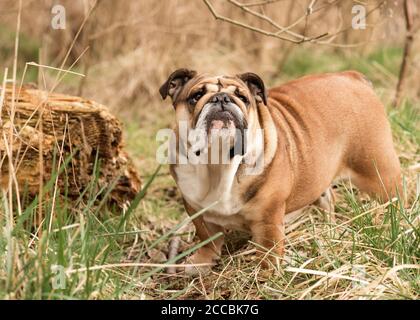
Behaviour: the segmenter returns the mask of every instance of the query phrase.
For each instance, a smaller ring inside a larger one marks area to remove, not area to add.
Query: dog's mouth
[[[210,112],[207,117],[207,121],[206,122],[207,127],[206,129],[208,135],[212,132],[220,130],[232,131],[236,129],[241,127],[240,123],[230,111],[224,110],[222,111],[218,111]]]
[[[247,126],[247,122],[245,117],[240,108],[235,104],[231,102],[223,104],[210,102],[204,106],[198,115],[193,131],[194,133],[189,139],[192,150],[198,158],[203,153],[208,155],[213,152],[218,152],[215,150],[222,150],[222,155],[229,150],[229,158],[233,158],[236,154],[244,155],[245,151],[245,130]]]
[[[207,135],[207,147],[214,148],[215,144],[219,144],[219,146],[225,150],[229,149],[229,158],[233,158],[237,154],[244,155],[244,136],[246,124],[245,123],[244,117],[233,110],[229,110],[216,106],[206,114],[204,125],[202,127],[205,131]],[[202,151],[201,148],[195,151],[196,156],[200,156]]]

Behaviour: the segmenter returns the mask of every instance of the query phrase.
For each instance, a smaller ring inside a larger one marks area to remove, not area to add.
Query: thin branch
[[[261,6],[274,3],[282,1],[285,1],[283,0],[266,0],[264,1],[259,1],[252,3],[247,3],[242,6],[246,7]]]
[[[284,29],[290,29],[294,27],[307,18],[308,14],[308,9],[305,14],[300,17],[294,22],[292,23],[287,27]],[[327,5],[319,7],[315,9],[313,9],[311,14],[317,13],[319,11],[332,6],[341,1],[343,0],[336,0],[332,2],[327,4]]]
[[[400,105],[402,99],[402,95],[405,89],[405,85],[408,74],[408,69],[409,61],[411,57],[413,48],[413,41],[416,29],[414,26],[414,22],[413,3],[411,0],[404,0],[404,13],[406,28],[406,37],[404,46],[403,57],[400,70],[398,82],[393,103],[394,108]]]
[[[351,27],[344,28],[333,33],[326,32],[320,35],[312,37],[307,37],[306,33],[309,23],[309,16],[315,13],[332,6],[341,1],[342,0],[335,0],[317,8],[314,8],[316,0],[311,0],[304,14],[293,23],[286,27],[282,26],[266,15],[250,9],[250,7],[259,6],[281,1],[279,0],[275,0],[257,1],[253,3],[242,3],[235,0],[227,0],[227,2],[235,6],[241,10],[269,24],[278,30],[274,32],[253,26],[252,25],[218,14],[209,0],[203,0],[203,1],[215,19],[223,21],[264,35],[297,44],[308,42],[331,46],[348,48],[357,47],[366,44],[366,41],[352,44],[345,44],[331,43],[339,34],[349,31]],[[302,34],[294,32],[291,29],[303,21],[305,21],[304,29]],[[366,17],[370,15],[373,12],[382,7],[386,0],[383,0],[374,8],[367,13]],[[284,33],[288,35],[288,37],[280,35]]]
[[[215,19],[218,20],[224,21],[240,27],[254,31],[264,35],[276,38],[294,43],[299,43],[302,41],[288,38],[280,36],[275,33],[251,26],[246,24],[229,18],[224,16],[218,15],[209,0],[203,0],[205,4],[208,8]]]
[[[306,38],[300,34],[291,31],[286,28],[281,26],[272,20],[272,19],[265,15],[259,13],[248,8],[244,6],[245,5],[234,0],[228,0],[228,2],[234,5],[244,11],[263,20],[267,22],[271,25],[280,30],[275,34],[278,35],[284,32],[301,39],[303,40]]]

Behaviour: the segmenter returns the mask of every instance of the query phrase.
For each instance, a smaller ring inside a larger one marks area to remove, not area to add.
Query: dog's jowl
[[[393,144],[390,127],[382,104],[363,75],[353,71],[307,76],[267,90],[262,79],[257,74],[247,73],[230,76],[213,76],[186,69],[180,69],[172,73],[159,90],[163,98],[171,97],[176,117],[175,129],[176,143],[174,159],[184,158],[189,161],[171,163],[170,170],[181,192],[187,212],[191,215],[204,208],[211,207],[194,221],[197,236],[203,241],[219,232],[228,229],[237,229],[251,232],[254,242],[278,255],[283,254],[284,226],[288,215],[313,203],[333,211],[333,195],[329,189],[334,180],[347,177],[359,189],[382,201],[386,201],[395,196],[400,187],[400,165]],[[189,260],[195,264],[211,264],[219,257],[224,237],[220,237],[198,250]],[[181,123],[188,130],[188,134],[180,134]]]

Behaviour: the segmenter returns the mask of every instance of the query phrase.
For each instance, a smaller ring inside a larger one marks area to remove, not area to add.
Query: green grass
[[[351,70],[356,70],[364,74],[376,85],[385,85],[389,78],[398,75],[399,67],[402,56],[402,48],[388,47],[377,49],[366,56],[356,52],[349,52],[338,54],[330,54],[320,51],[316,51],[305,49],[297,49],[291,52],[283,67],[279,72],[287,78],[293,78],[313,73],[318,73]]]
[[[407,144],[411,143],[419,147],[420,145],[420,132],[419,128],[420,124],[420,112],[419,108],[409,101],[405,101],[398,110],[392,109],[389,110],[389,117],[394,135],[398,140],[402,144]]]
[[[133,289],[132,282],[127,280],[131,277],[145,280],[163,268],[154,268],[145,272],[141,266],[129,271],[125,277],[115,276],[104,271],[109,264],[119,264],[126,259],[127,244],[133,243],[138,236],[151,231],[135,228],[135,218],[131,216],[143,199],[148,189],[156,177],[160,167],[145,182],[142,189],[125,212],[111,211],[102,204],[112,187],[96,191],[98,175],[94,176],[90,184],[82,193],[90,195],[86,198],[70,199],[57,193],[56,198],[50,198],[56,174],[44,188],[44,196],[48,199],[41,206],[46,218],[41,225],[34,225],[39,209],[38,197],[29,202],[21,215],[15,216],[13,223],[7,214],[9,205],[4,202],[1,221],[6,231],[0,235],[0,299],[78,299],[101,298],[121,298]],[[149,250],[158,245],[173,233],[168,233],[151,243]],[[176,263],[185,253],[177,256],[167,263]],[[65,271],[64,278],[59,278],[58,267]],[[140,250],[135,258],[141,258],[146,253]],[[190,252],[195,250],[208,242],[204,242],[196,245]],[[145,248],[150,244],[143,241],[141,247]]]
[[[418,171],[409,168],[419,162],[420,129],[418,113],[420,106],[418,100],[406,101],[400,108],[388,110],[395,141],[404,170],[406,198],[383,206],[362,196],[345,183],[338,187],[335,219],[316,208],[307,208],[305,214],[288,227],[285,259],[273,274],[260,269],[254,253],[256,248],[246,235],[235,232],[228,235],[222,260],[209,276],[189,278],[182,274],[167,275],[162,267],[148,264],[165,263],[168,243],[186,216],[179,195],[165,165],[156,172],[155,152],[158,145],[155,138],[158,129],[170,127],[173,111],[168,102],[157,102],[138,111],[135,119],[124,116],[126,145],[142,175],[143,189],[127,211],[123,212],[106,206],[103,198],[110,189],[97,190],[95,174],[85,192],[86,196],[72,201],[64,195],[52,196],[53,184],[46,184],[44,200],[41,204],[26,197],[21,216],[16,210],[16,198],[13,199],[13,212],[9,212],[9,195],[1,194],[0,229],[0,299],[133,299],[155,298],[174,299],[178,298],[253,299],[420,299],[419,242],[420,200]],[[401,53],[399,49],[385,48],[374,52],[364,58],[354,55],[294,52],[282,71],[282,80],[314,72],[354,69],[364,72],[380,89],[392,90],[384,80],[384,74],[396,74]],[[192,227],[181,234],[181,253],[171,262],[181,262],[186,254],[202,245],[193,240],[194,231]],[[65,286],[61,289],[52,285],[58,281],[55,265],[63,266]],[[40,228],[33,223],[41,208],[45,218]]]
[[[28,37],[23,33],[19,35],[20,48],[19,46],[18,65],[18,69],[23,73],[25,66],[25,62],[36,61],[37,63],[39,54],[38,49],[41,46],[36,41]],[[0,56],[1,66],[12,65],[12,60],[9,58],[14,56],[14,52],[15,32],[7,27],[0,24]],[[25,81],[30,82],[36,82],[38,72],[36,68],[29,68],[25,76]],[[20,73],[19,77],[23,76]],[[3,73],[3,69],[0,72]]]

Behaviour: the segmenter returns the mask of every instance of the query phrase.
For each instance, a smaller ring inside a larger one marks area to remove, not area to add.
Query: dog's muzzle
[[[245,122],[244,116],[241,110],[232,100],[227,93],[217,93],[210,99],[203,109],[202,114],[200,114],[199,119],[204,118],[201,124],[205,124],[205,129],[208,134],[210,130],[225,129],[235,129],[243,130],[245,127]]]
[[[232,157],[237,154],[244,155],[245,151],[245,130],[247,126],[247,122],[239,106],[234,103],[227,93],[221,92],[212,96],[204,106],[199,115],[197,121],[195,128],[205,133],[210,137],[210,141],[216,136],[223,136],[231,140],[230,156]]]

